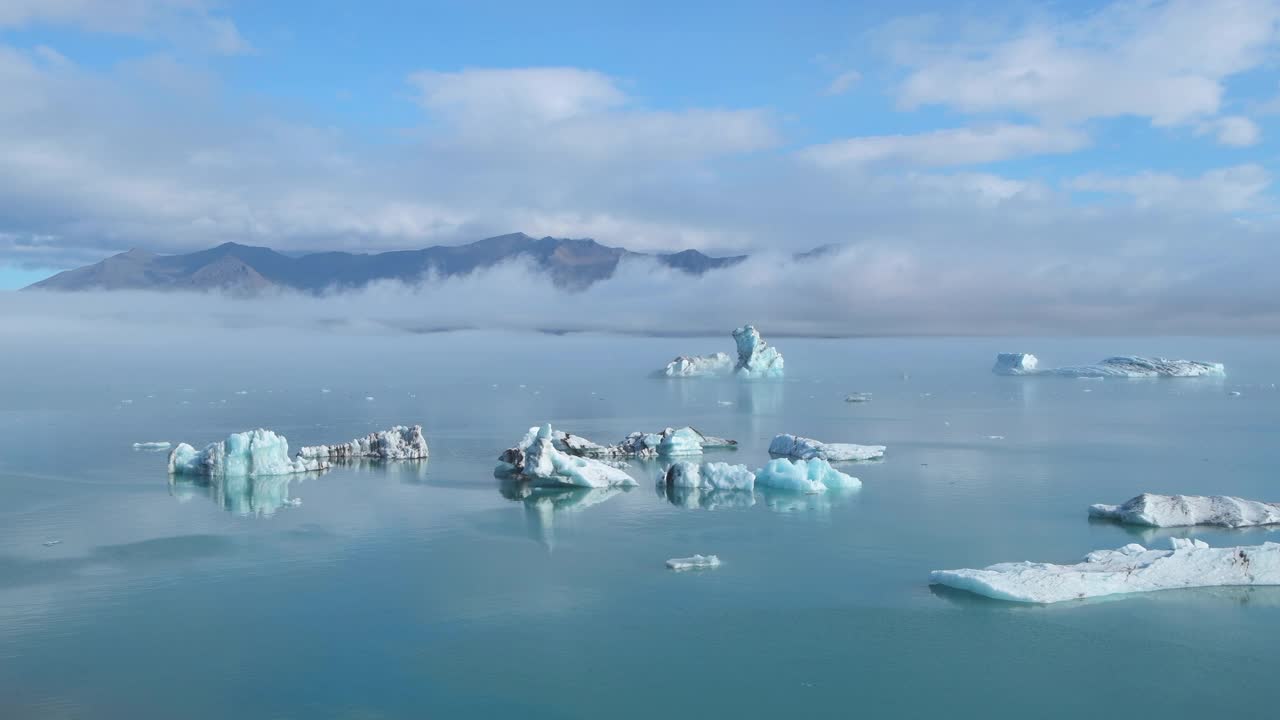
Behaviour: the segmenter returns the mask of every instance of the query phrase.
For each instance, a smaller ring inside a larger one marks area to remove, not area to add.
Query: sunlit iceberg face
[[[793,460],[785,458],[778,458],[771,461],[756,473],[756,485],[805,494],[821,494],[829,488],[844,489],[856,489],[861,487],[861,481],[834,468],[825,460],[816,457],[808,460]]]
[[[784,373],[784,360],[779,351],[766,343],[754,326],[745,325],[733,331],[737,354],[736,360],[722,352],[709,355],[679,356],[668,364],[661,374],[670,377],[703,377],[733,375],[744,378],[773,378],[782,377]]]
[[[209,477],[266,476],[323,470],[329,467],[328,461],[314,458],[290,458],[287,439],[269,430],[258,429],[252,431],[232,434],[225,440],[213,443],[198,452],[190,444],[182,443],[175,447],[169,457],[169,474]]]
[[[1206,496],[1162,495],[1146,493],[1133,498],[1121,505],[1096,504],[1090,507],[1089,514],[1094,518],[1147,527],[1180,527],[1202,525],[1238,528],[1280,524],[1280,503],[1268,503],[1227,496]]]

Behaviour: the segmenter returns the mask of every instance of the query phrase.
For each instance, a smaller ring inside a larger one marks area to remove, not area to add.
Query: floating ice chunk
[[[249,391],[243,390],[234,391],[236,395],[247,395]]]
[[[674,558],[666,561],[667,567],[673,570],[680,571],[704,569],[713,569],[719,567],[721,563],[717,555],[700,555],[696,554],[686,558]]]
[[[669,487],[702,488],[713,490],[753,490],[756,475],[743,465],[731,465],[727,463],[717,462],[697,464],[690,462],[676,462],[663,474],[663,482]]]
[[[722,401],[717,401],[717,404],[721,406],[730,406],[734,405],[734,401],[728,401],[720,400]]]
[[[320,392],[324,394],[326,394],[331,393],[331,389],[327,388],[321,388]]]
[[[156,441],[154,442],[136,442],[132,444],[132,447],[137,450],[144,450],[155,451],[168,449],[171,447],[171,443],[166,441]]]
[[[885,446],[877,445],[863,445],[843,443],[824,443],[808,438],[787,434],[778,434],[771,443],[769,449],[771,455],[801,459],[820,458],[830,462],[867,460],[881,458],[886,450]]]
[[[364,399],[367,401],[373,401],[376,399],[372,396],[366,396]]]
[[[783,377],[784,372],[784,359],[777,349],[770,346],[764,341],[754,326],[746,325],[732,332],[737,347],[738,361],[734,369],[735,373],[741,377],[756,378]]]
[[[691,377],[720,376],[732,374],[745,378],[772,378],[784,376],[784,359],[777,349],[770,346],[764,341],[754,326],[745,325],[732,331],[737,351],[736,361],[723,351],[711,355],[691,356],[680,356],[668,363],[662,373],[669,377]]]
[[[733,359],[726,353],[718,352],[710,355],[686,356],[679,356],[669,363],[662,373],[669,377],[697,377],[726,375],[732,371],[734,364]]]
[[[1144,493],[1120,505],[1095,504],[1089,507],[1090,517],[1114,520],[1126,524],[1154,527],[1175,527],[1201,525],[1209,525],[1233,528],[1280,524],[1280,503],[1268,503],[1227,496],[1203,496],[1163,495]]]
[[[573,455],[555,446],[553,429],[547,424],[540,428],[533,426],[519,444],[503,453],[497,470],[499,474],[509,475],[529,481],[536,485],[555,485],[585,487],[600,487],[636,485],[636,481],[624,471],[594,458]]]
[[[828,488],[854,489],[861,487],[861,480],[834,469],[825,459],[792,460],[784,458],[770,460],[762,469],[756,471],[756,485],[810,494],[824,493]]]
[[[41,544],[45,547],[50,547],[58,545],[64,542],[60,539],[50,539],[52,540],[45,541]]]
[[[1024,353],[999,353],[992,369],[993,373],[1000,375],[1043,375],[1084,378],[1120,377],[1124,378],[1225,376],[1225,366],[1221,363],[1184,360],[1172,360],[1160,357],[1152,358],[1133,356],[1119,356],[1108,358],[1094,365],[1039,369],[1037,357]]]
[[[845,397],[845,402],[852,403],[862,403],[869,402],[872,397],[872,393],[857,392],[859,393],[851,393]]]
[[[309,446],[303,447],[298,452],[299,458],[317,458],[333,461],[343,461],[358,458],[370,458],[382,460],[410,460],[425,459],[429,457],[429,449],[420,425],[409,426],[396,426],[387,430],[375,432],[342,444]]]
[[[664,435],[659,443],[658,450],[658,455],[670,457],[701,454],[703,447],[703,436],[696,431],[689,427],[684,427]]]
[[[553,441],[557,448],[572,455],[599,458],[635,457],[642,458],[673,457],[696,455],[710,448],[731,449],[736,447],[737,441],[706,435],[691,427],[686,426],[678,429],[667,428],[658,433],[634,432],[615,445],[604,446],[582,437],[557,431],[553,434]]]
[[[185,443],[180,443],[171,451],[168,464],[170,473],[211,477],[259,476],[278,475],[327,469],[330,465],[326,460],[313,458],[289,458],[287,439],[269,430],[259,429],[252,431],[232,434],[226,440],[210,444],[200,451]]]
[[[1194,587],[1280,584],[1280,543],[1266,543],[1256,546],[1212,548],[1202,541],[1174,538],[1170,550],[1149,550],[1140,545],[1130,544],[1116,550],[1102,550],[1089,553],[1080,564],[1070,565],[1026,562],[997,564],[986,568],[933,571],[930,583],[944,585],[998,599],[1022,602],[1049,603],[1098,596]]]
[[[1231,396],[1241,396],[1241,392],[1236,390],[1233,390],[1228,393]]]

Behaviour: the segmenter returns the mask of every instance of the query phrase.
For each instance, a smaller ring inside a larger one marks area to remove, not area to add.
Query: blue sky
[[[231,240],[295,251],[339,249],[373,251],[467,241],[507,231],[590,237],[635,249],[790,250],[838,241],[922,263],[953,255],[982,266],[1020,247],[1022,267],[1045,274],[1105,257],[1133,265],[1147,282],[1196,287],[1200,273],[1217,284],[1277,259],[1270,242],[1276,220],[1272,172],[1280,94],[1276,52],[1280,1],[1000,3],[872,2],[743,3],[251,2],[188,0],[0,0],[0,74],[10,99],[0,101],[0,289],[133,247],[176,253]],[[1223,251],[1205,268],[1206,244]]]

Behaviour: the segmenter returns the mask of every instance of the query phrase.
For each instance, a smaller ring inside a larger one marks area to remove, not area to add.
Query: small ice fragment
[[[717,555],[704,555],[697,554],[686,558],[673,558],[666,561],[667,567],[672,570],[681,571],[705,569],[713,569],[719,567],[721,563]]]
[[[327,388],[321,388],[320,392],[326,394],[331,392],[331,389]]]
[[[234,391],[236,395],[247,395],[249,391],[243,390]]]
[[[166,441],[157,441],[153,442],[136,442],[132,444],[132,447],[137,450],[161,450],[168,449],[171,445],[171,443]]]
[[[286,498],[283,504],[292,507],[296,507],[301,506],[302,502],[301,498]]]
[[[863,403],[871,401],[872,393],[858,392],[856,393],[851,393],[845,397],[845,402],[852,403]]]
[[[734,401],[728,401],[720,400],[722,401],[717,401],[717,404],[723,406],[730,406],[734,405]]]
[[[1006,436],[1000,435],[990,435],[986,437],[991,440],[1004,440]]]
[[[133,403],[133,399],[124,399],[120,401],[121,404],[128,405]]]
[[[372,396],[366,396],[365,399],[367,401],[373,401],[376,399]]]
[[[1232,396],[1241,396],[1241,392],[1240,391],[1232,390],[1233,391],[1229,391],[1229,395]]]
[[[63,541],[60,539],[52,539],[41,543],[46,547],[51,547],[62,543]]]

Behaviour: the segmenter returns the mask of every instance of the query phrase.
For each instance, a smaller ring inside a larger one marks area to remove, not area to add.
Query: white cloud
[[[1261,138],[1261,130],[1255,122],[1248,118],[1240,116],[1227,116],[1203,122],[1197,129],[1197,134],[1213,134],[1219,144],[1234,147],[1247,147],[1257,144]]]
[[[804,158],[822,167],[858,167],[876,164],[893,164],[913,166],[948,166],[990,163],[1028,155],[1066,153],[1085,147],[1089,141],[1085,134],[1077,130],[1006,124],[986,127],[948,129],[912,135],[892,135],[856,137],[806,148],[799,153]]]
[[[1186,178],[1164,173],[1147,172],[1126,176],[1085,175],[1071,180],[1068,187],[1081,191],[1124,194],[1130,196],[1138,208],[1183,212],[1193,211],[1234,212],[1256,209],[1264,202],[1264,194],[1271,184],[1270,174],[1263,167],[1253,164],[1246,164],[1212,170],[1197,177]]]
[[[213,3],[202,0],[74,0],[1,0],[0,5],[0,28],[45,25],[73,26],[90,31],[143,36],[165,36],[186,44],[189,39],[210,51],[231,55],[252,52],[253,48],[241,34],[233,21],[214,12]]]
[[[421,71],[410,76],[410,81],[421,93],[421,103],[430,111],[443,113],[467,122],[488,122],[498,119],[510,122],[528,119],[537,123],[557,122],[618,107],[626,102],[626,98],[609,77],[597,72],[563,67],[546,68],[470,69],[454,72]]]
[[[1077,122],[1095,118],[1130,116],[1149,118],[1154,125],[1182,124],[1219,113],[1226,78],[1260,65],[1276,39],[1280,5],[1274,0],[1225,0],[1221,2],[1173,1],[1116,2],[1078,21],[1033,21],[995,37],[964,38],[948,24],[945,39],[897,37],[897,60],[911,69],[898,95],[903,108],[940,104],[973,113],[1018,111],[1051,122]]]
[[[825,90],[825,94],[831,96],[837,96],[845,94],[861,81],[862,74],[855,70],[848,70],[837,75],[830,83]]]

